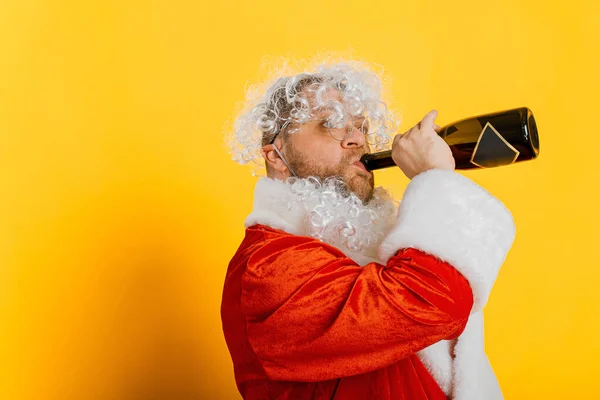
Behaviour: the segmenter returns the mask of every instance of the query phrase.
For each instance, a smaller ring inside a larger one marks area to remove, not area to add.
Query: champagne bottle
[[[456,121],[439,129],[438,134],[449,146],[455,161],[456,169],[488,168],[508,165],[518,162],[534,159],[539,155],[539,141],[536,123],[532,112],[527,106],[498,112],[481,115]],[[369,171],[395,166],[391,155],[392,150],[375,153],[365,154],[360,160]]]

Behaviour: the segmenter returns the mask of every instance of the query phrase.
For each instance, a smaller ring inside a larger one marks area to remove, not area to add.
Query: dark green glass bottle
[[[539,154],[539,139],[535,119],[531,110],[526,107],[513,109],[481,115],[456,121],[439,129],[438,133],[449,145],[455,160],[456,169],[488,168],[508,165],[518,162],[535,159]],[[390,167],[396,165],[391,156],[391,150],[382,152],[367,154],[362,157],[361,161],[369,171]]]

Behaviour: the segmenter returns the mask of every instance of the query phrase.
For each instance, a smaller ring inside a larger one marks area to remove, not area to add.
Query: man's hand
[[[396,135],[394,138],[392,148],[392,157],[394,161],[400,168],[406,176],[410,179],[421,173],[431,169],[436,169],[455,170],[455,162],[450,148],[446,142],[438,135],[435,129],[440,129],[434,122],[438,114],[437,110],[433,110],[426,115],[420,123],[404,134]]]

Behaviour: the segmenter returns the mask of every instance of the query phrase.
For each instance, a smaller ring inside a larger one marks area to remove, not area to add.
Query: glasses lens
[[[348,125],[347,127],[337,128],[329,128],[329,132],[331,136],[335,139],[339,141],[342,141],[346,139],[351,134],[351,130]]]
[[[366,135],[365,138],[366,142],[371,146],[373,146],[377,144],[378,143],[377,136],[372,134],[370,135]]]
[[[330,128],[329,131],[330,135],[335,139],[339,141],[343,141],[349,137],[353,134],[355,129],[362,133],[367,141],[372,139],[369,138],[369,120],[366,118],[362,119],[358,119],[354,121],[349,122],[346,127],[336,128]]]

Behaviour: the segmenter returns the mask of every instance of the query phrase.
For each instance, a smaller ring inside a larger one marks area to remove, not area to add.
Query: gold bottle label
[[[520,152],[504,139],[500,133],[488,122],[484,127],[479,137],[471,158],[470,162],[475,165],[482,168],[488,168],[502,166],[511,164],[515,162],[519,156]]]

